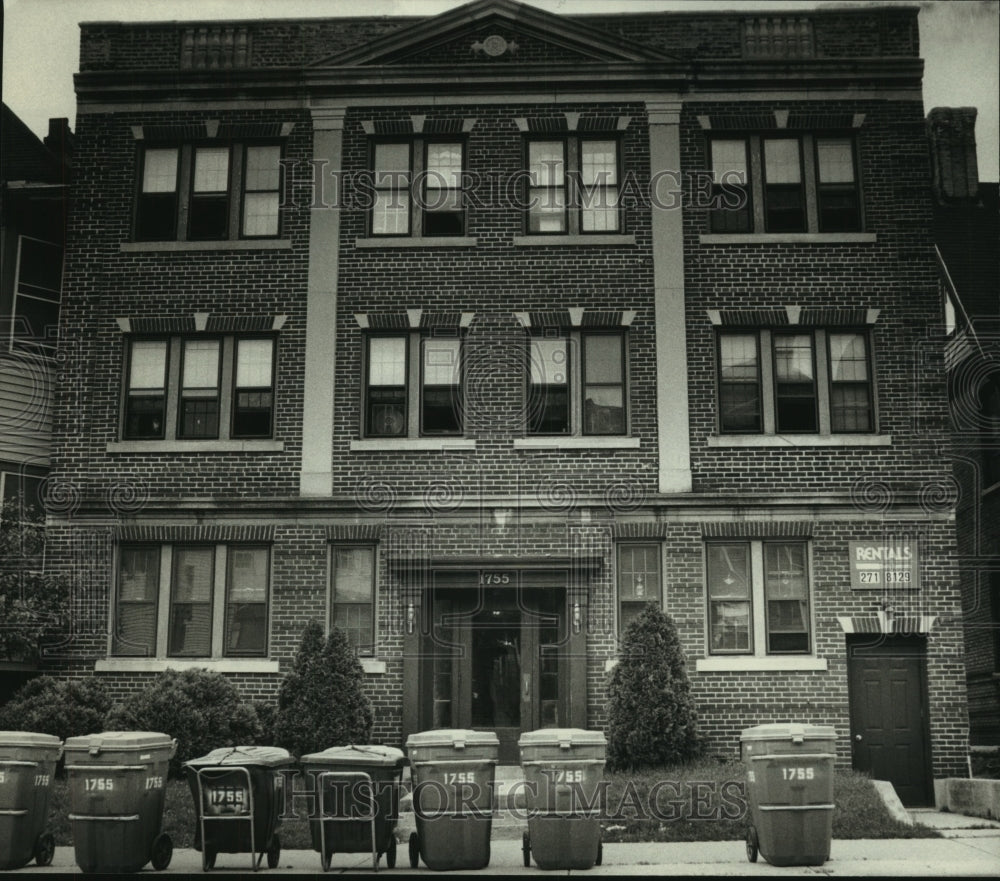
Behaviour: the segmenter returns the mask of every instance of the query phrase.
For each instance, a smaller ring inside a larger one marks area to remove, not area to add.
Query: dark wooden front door
[[[883,637],[876,635],[853,638],[848,644],[851,735],[854,769],[872,774],[872,778],[891,782],[904,806],[922,806],[930,803],[929,743],[927,733],[925,675],[926,640],[918,638]]]
[[[561,589],[483,589],[475,590],[444,590],[435,592],[431,608],[432,626],[424,645],[424,687],[427,727],[452,727],[495,731],[500,742],[500,764],[519,763],[518,740],[522,732],[565,724],[565,692],[566,666],[560,656],[565,654],[565,591]]]

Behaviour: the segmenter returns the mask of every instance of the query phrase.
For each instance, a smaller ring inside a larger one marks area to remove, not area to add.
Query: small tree
[[[369,743],[371,736],[373,713],[371,703],[363,689],[363,670],[345,634],[334,626],[324,640],[322,624],[313,620],[306,627],[291,671],[285,676],[279,691],[278,708],[274,734],[276,743],[299,756],[336,746]]]
[[[641,615],[629,625],[623,638],[620,661],[612,673],[609,686],[608,765],[612,770],[662,766],[685,761],[698,756],[701,746],[696,725],[696,713],[685,668],[684,658],[673,621],[656,606],[648,605]]]
[[[69,617],[69,585],[64,577],[43,571],[44,519],[38,511],[14,499],[0,506],[0,660],[34,661],[38,658],[40,646],[47,634],[53,634]]]

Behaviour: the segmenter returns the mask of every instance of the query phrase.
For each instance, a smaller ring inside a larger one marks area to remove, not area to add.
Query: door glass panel
[[[496,728],[519,727],[521,723],[521,612],[517,609],[500,608],[489,599],[494,592],[490,592],[483,610],[473,619],[472,650],[472,727],[477,728]]]

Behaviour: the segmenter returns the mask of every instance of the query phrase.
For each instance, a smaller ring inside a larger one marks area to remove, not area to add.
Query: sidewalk
[[[1000,874],[1000,823],[952,814],[923,811],[913,812],[917,821],[938,829],[944,837],[939,839],[833,840],[830,859],[820,867],[772,867],[762,858],[755,864],[748,863],[743,842],[653,843],[604,844],[602,866],[585,871],[546,871],[524,868],[520,840],[492,840],[489,867],[468,874],[492,875],[527,874],[556,876],[571,875],[679,875],[696,876],[727,875],[800,877],[805,876],[974,876],[995,877]],[[309,874],[321,872],[319,854],[308,850],[282,851],[279,870],[260,869],[260,879],[277,874]],[[201,856],[196,850],[175,850],[169,869],[157,874],[147,867],[144,875],[201,874]],[[331,874],[372,873],[371,855],[362,854],[334,854]],[[59,847],[52,866],[45,870],[32,866],[20,871],[25,875],[50,872],[77,873],[72,847]],[[209,875],[250,872],[250,857],[245,854],[219,854],[216,870]],[[425,868],[410,869],[404,840],[399,845],[396,870],[387,870],[383,858],[380,862],[379,875],[436,874]]]

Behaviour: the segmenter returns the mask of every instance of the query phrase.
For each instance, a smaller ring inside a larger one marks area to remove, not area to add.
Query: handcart
[[[356,853],[371,849],[373,868],[377,871],[380,857],[385,854],[387,868],[395,868],[397,845],[393,832],[398,816],[399,788],[402,770],[408,761],[400,749],[380,745],[333,747],[322,752],[301,756],[301,765],[308,773],[315,773],[315,784],[318,791],[318,813],[310,819],[313,847],[319,851],[324,872],[330,869],[332,855],[337,852]]]
[[[277,831],[284,802],[284,777],[279,771],[291,767],[294,760],[286,750],[272,747],[237,746],[217,749],[200,758],[185,763],[198,818],[195,847],[201,849],[203,871],[214,869],[218,853],[249,853],[252,871],[257,871],[266,856],[268,869],[279,865],[281,844]]]

